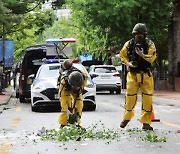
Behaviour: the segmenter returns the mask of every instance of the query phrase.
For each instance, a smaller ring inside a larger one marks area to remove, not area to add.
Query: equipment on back
[[[74,71],[72,72],[71,72],[68,78],[68,81],[69,85],[73,88],[71,89],[80,89],[83,84],[84,80],[82,73],[81,73],[78,71]]]
[[[65,60],[62,65],[62,68],[65,70],[67,70],[71,68],[72,66],[72,61],[68,59],[69,60]]]
[[[141,23],[137,23],[134,27],[132,33],[133,34],[142,34],[146,35],[147,33],[147,28],[145,24]]]

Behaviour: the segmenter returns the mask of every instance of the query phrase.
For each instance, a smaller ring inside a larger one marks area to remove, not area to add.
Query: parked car
[[[51,106],[55,106],[60,107],[60,102],[58,96],[57,84],[57,80],[59,75],[59,68],[61,64],[59,63],[56,63],[52,64],[43,64],[39,69],[33,82],[31,86],[31,105],[32,111],[36,111],[39,107]],[[82,64],[74,63],[73,62],[73,66],[79,69],[84,72],[88,75],[88,81],[83,92],[84,111],[85,110],[95,110],[96,108],[95,95],[96,97],[96,89],[95,85],[91,79],[88,73]]]
[[[111,92],[109,93],[114,93],[115,90],[116,94],[120,94],[121,92],[121,81],[120,74],[117,70],[115,66],[111,65],[91,65],[89,69],[89,73],[93,81],[96,85],[96,90],[98,91],[103,90],[107,90]]]
[[[43,63],[42,59],[45,58],[47,58],[46,52],[48,47],[49,48],[55,49],[53,45],[34,45],[36,46],[31,46],[25,49],[23,52],[25,52],[20,69],[19,86],[19,99],[21,103],[25,102],[25,100],[30,100],[31,96],[30,89],[31,83],[29,83],[28,78],[29,75],[34,74],[34,76],[37,72],[39,68],[42,64]]]
[[[94,60],[86,60],[88,61],[83,61],[82,64],[86,69],[89,73],[89,70],[90,66],[95,65],[103,65],[103,62],[102,61]]]

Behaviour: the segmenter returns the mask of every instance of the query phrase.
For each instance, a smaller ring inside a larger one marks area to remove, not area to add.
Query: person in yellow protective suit
[[[154,43],[146,37],[147,33],[147,29],[145,24],[141,23],[137,23],[134,27],[132,33],[134,36],[132,39],[126,42],[120,52],[120,58],[122,62],[122,63],[126,65],[128,69],[127,78],[126,88],[127,88],[126,92],[125,105],[124,118],[120,125],[121,128],[124,128],[133,117],[134,115],[134,108],[136,104],[137,100],[137,96],[139,88],[141,89],[142,95],[142,112],[141,116],[140,121],[143,125],[142,129],[149,130],[153,130],[153,127],[150,126],[151,122],[152,112],[152,98],[154,90],[153,76],[152,75],[151,69],[151,65],[154,61],[156,58],[156,49]]]
[[[76,68],[72,66],[72,62],[69,60],[65,60],[61,68],[60,82],[58,95],[60,99],[61,111],[60,115],[59,116],[58,121],[60,125],[60,128],[62,128],[67,125],[68,121],[70,123],[76,123],[76,121],[79,127],[80,125],[80,120],[82,115],[83,103],[82,96],[82,92],[87,82],[87,77],[84,72],[82,72]],[[74,117],[75,118],[70,118],[70,117]]]

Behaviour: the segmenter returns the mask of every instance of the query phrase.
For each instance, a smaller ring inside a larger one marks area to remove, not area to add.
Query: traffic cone
[[[155,116],[153,106],[152,107],[152,116],[151,121],[154,122],[160,122],[160,119],[155,119]]]

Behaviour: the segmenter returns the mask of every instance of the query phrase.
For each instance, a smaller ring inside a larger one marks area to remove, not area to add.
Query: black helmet
[[[62,65],[62,68],[66,70],[71,68],[72,66],[72,61],[68,59],[69,60],[65,60]]]
[[[84,80],[82,73],[81,73],[78,71],[75,71],[71,72],[68,78],[68,81],[69,85],[73,88],[71,89],[76,89],[80,88],[83,84]]]
[[[146,36],[147,32],[147,28],[145,24],[141,23],[137,23],[134,27],[132,33],[133,34],[145,34]]]

